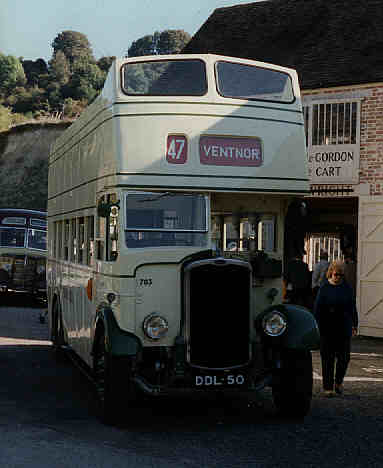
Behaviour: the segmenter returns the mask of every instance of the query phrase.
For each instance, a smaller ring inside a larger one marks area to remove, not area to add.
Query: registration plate
[[[226,374],[222,375],[195,375],[195,385],[200,387],[225,386],[240,386],[244,385],[246,380],[244,375],[240,374]]]

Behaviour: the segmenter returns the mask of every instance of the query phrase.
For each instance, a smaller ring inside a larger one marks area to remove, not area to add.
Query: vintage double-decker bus
[[[114,60],[101,94],[54,144],[49,159],[48,242],[48,305],[51,337],[55,351],[69,350],[79,358],[95,381],[103,420],[111,422],[133,407],[142,394],[153,396],[190,392],[254,392],[266,386],[272,386],[275,405],[282,413],[304,415],[309,411],[312,393],[312,368],[311,351],[318,346],[318,328],[310,312],[302,307],[282,303],[282,281],[285,235],[285,218],[290,206],[309,190],[300,91],[295,71],[266,63],[215,55],[170,55]]]
[[[47,227],[46,212],[32,210],[14,209],[0,209],[0,291],[5,292],[10,290],[15,291],[27,292],[39,299],[46,299],[46,267],[47,245]]]

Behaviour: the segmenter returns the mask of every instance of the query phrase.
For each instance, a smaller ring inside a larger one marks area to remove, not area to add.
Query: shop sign
[[[310,182],[313,184],[357,184],[359,180],[359,147],[356,145],[328,145],[324,146],[312,146],[308,148],[308,162]]]

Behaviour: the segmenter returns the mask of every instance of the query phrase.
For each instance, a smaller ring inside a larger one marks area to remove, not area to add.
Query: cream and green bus
[[[0,208],[0,290],[3,294],[8,292],[27,293],[31,299],[37,299],[45,304],[46,298],[46,268],[47,246],[47,225],[46,212],[26,209],[6,208]]]
[[[289,209],[309,191],[301,100],[296,71],[275,65],[231,57],[208,55],[149,56],[114,60],[100,95],[55,142],[49,160],[48,239],[48,269],[47,274],[50,333],[55,352],[64,350],[77,357],[95,381],[102,419],[107,423],[128,415],[143,395],[152,396],[213,392],[236,393],[245,391],[255,396],[257,391],[270,385],[276,407],[283,414],[305,415],[309,411],[312,393],[312,369],[311,350],[318,347],[318,327],[308,309],[282,301],[282,277],[285,258],[285,219]]]

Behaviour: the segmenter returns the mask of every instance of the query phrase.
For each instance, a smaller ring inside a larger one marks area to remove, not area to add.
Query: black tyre
[[[132,410],[137,402],[137,396],[129,378],[130,373],[128,360],[125,358],[114,358],[107,352],[105,344],[105,335],[104,331],[100,331],[97,336],[94,357],[94,363],[93,367],[98,403],[100,420],[105,424],[112,425],[121,422],[128,408]]]
[[[51,339],[53,344],[53,348],[55,353],[55,357],[59,360],[63,359],[64,354],[65,338],[63,326],[61,308],[60,304],[57,299],[53,306],[52,315],[52,324]]]
[[[282,360],[282,366],[275,380],[272,391],[274,403],[279,413],[284,416],[301,418],[307,415],[311,406],[313,382],[312,356],[310,351],[300,351],[286,350]]]

